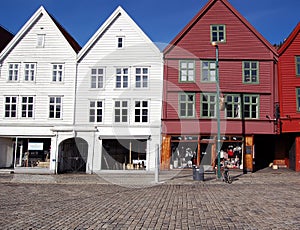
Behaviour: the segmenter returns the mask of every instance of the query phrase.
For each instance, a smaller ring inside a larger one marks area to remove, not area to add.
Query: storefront
[[[216,146],[216,136],[184,135],[174,135],[170,136],[163,136],[163,141],[161,157],[161,169],[172,169],[192,167],[193,164],[206,166],[206,168],[212,170],[216,167],[217,163]],[[247,146],[244,146],[244,137],[240,136],[227,135],[220,138],[221,145],[220,154],[221,166],[224,166],[225,162],[229,168],[236,169],[243,169],[244,149],[248,150]],[[251,149],[254,144],[251,143]],[[252,150],[250,154],[252,158]]]

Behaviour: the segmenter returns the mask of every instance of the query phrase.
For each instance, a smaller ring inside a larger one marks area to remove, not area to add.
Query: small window
[[[8,81],[19,81],[19,72],[20,64],[18,63],[9,63],[8,66]]]
[[[5,99],[5,118],[17,118],[17,96],[6,96]]]
[[[102,68],[94,68],[92,69],[91,70],[91,88],[96,89],[96,88],[101,89],[104,87],[104,69]]]
[[[36,63],[25,63],[24,70],[24,80],[27,82],[31,82],[35,81],[36,65]]]
[[[243,82],[246,83],[255,84],[259,83],[259,62],[255,61],[244,61],[243,64]]]
[[[49,118],[54,119],[58,119],[62,118],[62,97],[60,96],[51,96],[49,99]]]
[[[129,73],[128,68],[117,68],[116,71],[116,88],[128,88],[129,84]]]
[[[116,123],[127,123],[128,121],[128,101],[121,101],[117,100],[119,101],[115,101],[114,112],[115,112],[114,117],[115,124]]]
[[[138,123],[147,123],[148,121],[148,114],[149,110],[148,105],[148,101],[135,101],[135,122]]]
[[[296,56],[296,75],[299,76],[300,76],[300,56]]]
[[[201,81],[204,82],[216,82],[216,62],[214,61],[202,61],[202,68]]]
[[[22,99],[21,105],[22,111],[22,115],[21,113],[22,118],[33,118],[34,112],[34,97],[32,96],[23,96]]]
[[[138,88],[148,88],[149,71],[149,69],[147,68],[136,68],[135,71],[135,87]]]
[[[43,48],[45,45],[45,34],[37,34],[37,47],[39,48]]]
[[[117,48],[122,49],[120,48],[124,48],[124,37],[117,37]]]
[[[103,114],[103,102],[101,101],[90,101],[90,107],[89,118],[89,122],[102,122]]]
[[[61,82],[63,81],[64,65],[62,64],[53,64],[52,71],[52,81],[55,82]]]
[[[225,25],[211,25],[211,42],[226,42],[226,29]]]
[[[228,94],[227,96],[226,94],[226,118],[234,119],[237,118],[241,118],[240,113],[241,115],[241,99],[240,95],[232,95]]]
[[[194,82],[195,80],[195,62],[193,61],[180,61],[180,82]]]
[[[216,105],[217,101],[216,98],[216,94],[201,94],[201,116],[205,118],[215,118],[216,116]]]
[[[244,118],[251,119],[258,119],[259,117],[259,96],[257,95],[244,95]]]
[[[195,115],[195,94],[193,93],[180,93],[179,96],[179,117],[184,118],[193,118]]]

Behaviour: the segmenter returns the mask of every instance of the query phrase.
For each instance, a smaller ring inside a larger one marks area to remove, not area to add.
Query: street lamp
[[[212,42],[212,44],[216,49],[216,67],[215,71],[217,94],[217,100],[216,107],[217,125],[217,146],[216,150],[217,158],[217,178],[219,179],[221,178],[220,159],[220,138],[221,140],[220,133],[220,106],[219,102],[220,98],[220,92],[219,73],[219,48],[217,42]]]

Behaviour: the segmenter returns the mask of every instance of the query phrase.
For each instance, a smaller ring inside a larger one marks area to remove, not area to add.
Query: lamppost
[[[220,138],[221,140],[220,133],[220,106],[219,102],[220,98],[220,92],[219,73],[219,48],[217,42],[212,42],[212,44],[216,49],[216,67],[215,71],[217,96],[216,110],[217,122],[217,140],[216,144],[217,164],[217,178],[219,179],[221,178],[220,159]]]

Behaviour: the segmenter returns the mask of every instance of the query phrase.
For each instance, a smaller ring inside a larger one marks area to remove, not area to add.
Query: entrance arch
[[[57,172],[60,173],[71,173],[82,172],[86,172],[86,166],[88,151],[88,144],[84,139],[80,138],[71,138],[65,140],[59,144],[58,161],[58,168]]]

